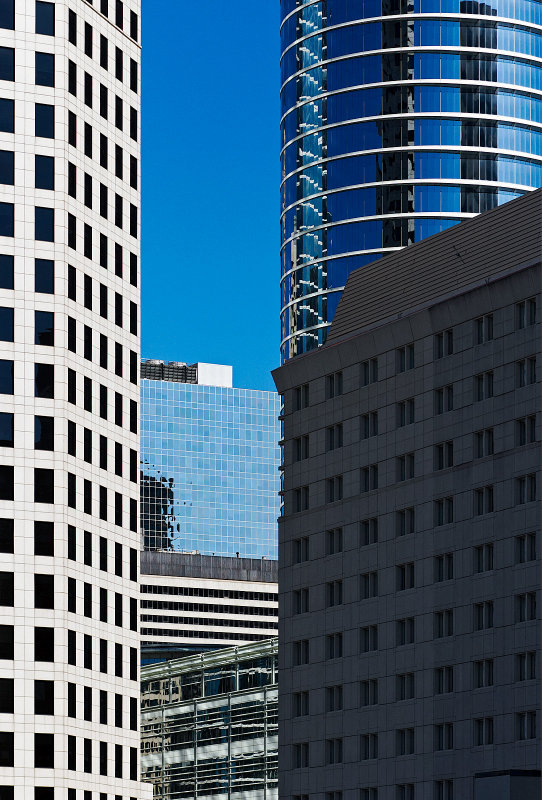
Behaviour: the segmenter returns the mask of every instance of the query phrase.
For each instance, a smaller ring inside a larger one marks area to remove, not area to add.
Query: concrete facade
[[[541,215],[542,192],[538,191],[351,274],[324,348],[294,359],[273,374],[284,401],[284,513],[279,522],[279,797],[334,800],[505,800],[540,792],[540,518]]]

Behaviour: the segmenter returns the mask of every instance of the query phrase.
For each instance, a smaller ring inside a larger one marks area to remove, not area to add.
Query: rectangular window
[[[522,534],[515,537],[515,563],[519,564],[536,560],[537,558],[536,532],[532,532],[530,533]]]
[[[414,533],[415,529],[415,510],[412,506],[408,508],[402,509],[396,512],[396,532],[397,536],[402,536]]]
[[[527,592],[515,595],[515,621],[519,623],[527,621],[531,621],[536,619],[536,592]]]
[[[414,344],[410,344],[396,349],[396,372],[401,373],[414,368]]]
[[[516,362],[516,388],[520,388],[536,383],[536,358],[535,356],[524,359],[522,359]]]
[[[361,599],[367,599],[379,596],[378,595],[378,571],[372,571],[362,574],[360,577],[360,595]]]
[[[360,417],[360,439],[364,440],[374,436],[378,435],[378,412],[374,412],[366,413]]]
[[[360,706],[364,707],[378,704],[378,679],[367,679],[360,682]]]
[[[373,490],[378,489],[378,464],[374,464],[360,469],[360,492],[363,493]]]
[[[343,551],[343,532],[342,528],[336,528],[326,531],[326,555],[332,555]]]
[[[13,81],[15,80],[15,69],[14,48],[4,47],[0,47],[0,80]]]
[[[493,314],[488,314],[477,318],[474,322],[474,342],[478,345],[493,339]]]
[[[414,477],[414,468],[415,460],[414,453],[409,453],[398,457],[396,460],[396,473],[398,481],[404,481]]]
[[[340,371],[326,376],[326,397],[329,399],[341,395],[343,391],[343,379],[342,372]]]
[[[4,0],[0,4],[0,28],[9,29],[14,30],[14,24],[15,12],[14,8],[15,4],[14,0]]]
[[[439,751],[453,749],[453,723],[442,723],[434,726],[434,747],[435,751]]]
[[[515,680],[518,681],[532,680],[536,679],[536,651],[529,651],[527,652],[515,654]]]
[[[473,512],[475,516],[479,516],[493,512],[494,508],[494,490],[493,486],[486,486],[474,490],[473,494],[474,502],[474,508]]]
[[[415,421],[415,402],[413,397],[396,404],[397,427],[402,427],[411,424]]]
[[[360,381],[362,387],[378,381],[378,362],[377,358],[372,358],[361,363],[360,368]]]
[[[305,384],[301,386],[294,389],[294,406],[293,410],[298,411],[309,406],[309,384]]]
[[[326,503],[332,503],[343,499],[343,476],[341,475],[326,480]]]
[[[516,446],[522,446],[536,442],[536,415],[531,415],[516,420]]]
[[[375,651],[378,649],[378,630],[377,625],[371,625],[360,628],[360,652],[365,653]]]
[[[398,591],[401,591],[414,588],[414,562],[409,562],[409,563],[398,565],[396,568],[396,587]]]
[[[536,323],[536,298],[530,298],[528,299],[516,304],[516,329],[519,330]]]
[[[493,628],[494,622],[494,605],[493,601],[484,601],[473,604],[473,626],[475,631],[478,631]]]
[[[308,537],[302,537],[293,541],[293,563],[298,564],[309,560],[309,541]]]
[[[453,497],[448,497],[446,498],[441,498],[434,501],[434,522],[435,526],[440,526],[452,523],[453,521]]]
[[[360,756],[361,760],[378,759],[378,733],[371,733],[369,734],[362,734],[360,740],[361,748]]]
[[[494,680],[494,663],[493,659],[484,659],[473,662],[473,684],[474,688],[481,688],[493,686]]]
[[[520,741],[536,739],[536,711],[528,711],[526,712],[516,713],[515,717],[516,725],[516,740]]]
[[[453,384],[438,388],[434,392],[434,409],[435,415],[439,415],[449,411],[453,410]]]
[[[531,474],[520,476],[515,479],[515,504],[518,505],[535,501],[537,492],[536,485],[536,473],[531,473]]]
[[[54,120],[55,122],[54,106],[49,104],[43,104],[35,103],[35,136],[45,138],[54,138]],[[2,129],[10,127],[10,114],[14,113],[13,101],[7,101],[3,100],[2,103],[10,102],[12,106],[3,108],[2,118],[6,120],[3,124]],[[13,129],[7,132],[14,132]],[[69,141],[70,145],[73,142]]]
[[[452,636],[454,631],[454,618],[453,609],[446,609],[434,613],[434,638],[437,639]]]
[[[326,645],[326,659],[329,660],[343,657],[342,656],[343,650],[343,637],[342,633],[328,634],[325,641]]]
[[[479,573],[489,571],[494,568],[494,547],[493,543],[488,543],[474,547],[473,553],[474,559],[474,572]]]
[[[453,692],[454,688],[454,679],[453,666],[442,666],[434,669],[434,694],[439,695]]]
[[[376,517],[367,519],[360,521],[360,536],[361,544],[365,546],[376,543],[378,540],[378,520]]]
[[[35,84],[45,86],[54,87],[55,83],[55,58],[53,53],[35,52]]]
[[[434,335],[434,354],[436,359],[439,359],[454,353],[454,340],[453,329],[451,328]]]
[[[340,684],[335,686],[328,686],[325,690],[325,707],[327,712],[342,710],[343,706],[343,688]]]
[[[438,444],[434,446],[434,465],[436,470],[442,470],[453,466],[454,456],[453,441],[446,441]]]
[[[343,424],[338,424],[328,427],[326,430],[326,449],[329,451],[339,448],[343,446]]]
[[[440,555],[434,557],[434,576],[435,582],[442,582],[453,579],[454,572],[453,569],[453,553],[448,553]]]

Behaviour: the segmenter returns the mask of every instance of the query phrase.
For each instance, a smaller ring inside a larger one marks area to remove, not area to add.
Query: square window
[[[40,85],[54,87],[54,54],[39,52],[35,52],[35,81],[36,85]]]
[[[39,258],[35,260],[35,291],[41,293],[54,294],[54,260]]]
[[[35,188],[49,190],[54,190],[54,157],[41,155],[35,155]]]

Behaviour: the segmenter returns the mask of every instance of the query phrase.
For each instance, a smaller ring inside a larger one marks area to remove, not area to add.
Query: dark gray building
[[[284,400],[284,513],[279,524],[279,796],[299,800],[530,800],[540,797],[540,427],[542,191],[537,191],[365,267],[351,274],[324,347],[291,360],[273,374]]]

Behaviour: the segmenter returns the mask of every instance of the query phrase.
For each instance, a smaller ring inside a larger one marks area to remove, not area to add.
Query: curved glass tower
[[[283,361],[323,343],[349,272],[390,251],[403,247],[542,185],[542,2],[530,0],[281,0],[281,161],[281,317]]]

